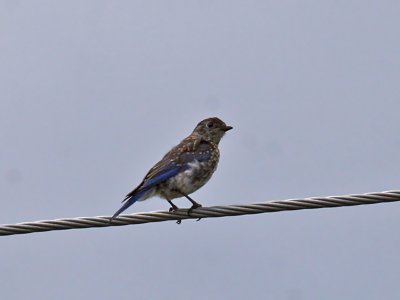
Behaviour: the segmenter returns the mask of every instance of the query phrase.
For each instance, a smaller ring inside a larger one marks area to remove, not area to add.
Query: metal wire
[[[179,222],[185,219],[195,219],[199,218],[237,216],[241,215],[254,214],[292,210],[311,209],[333,207],[350,206],[391,202],[400,201],[400,190],[377,193],[357,194],[340,196],[318,197],[273,201],[257,203],[246,205],[215,206],[211,207],[203,207],[195,209],[188,215],[188,209],[180,209],[174,212],[160,211],[120,215],[110,223],[110,216],[85,217],[28,222],[15,224],[7,224],[0,226],[0,236],[59,230],[76,229],[98,227],[118,226],[147,223],[167,221],[175,220]]]

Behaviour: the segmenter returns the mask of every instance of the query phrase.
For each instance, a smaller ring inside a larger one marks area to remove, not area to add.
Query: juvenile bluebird
[[[171,206],[170,211],[173,211],[179,208],[172,201],[174,198],[185,197],[193,204],[188,213],[193,209],[201,207],[201,205],[188,196],[197,190],[201,187],[209,180],[216,169],[220,156],[218,146],[221,139],[227,131],[234,128],[226,125],[223,121],[216,117],[212,117],[199,122],[191,134],[168,152],[158,163],[153,166],[141,182],[136,188],[126,195],[123,206],[111,217],[110,222],[137,201],[142,201],[154,196],[158,196],[168,201]]]

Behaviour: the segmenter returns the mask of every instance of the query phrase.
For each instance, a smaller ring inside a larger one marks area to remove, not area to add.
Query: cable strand
[[[16,224],[8,224],[0,225],[0,236],[60,230],[79,229],[99,227],[120,226],[167,221],[203,218],[212,218],[244,215],[308,209],[313,209],[337,207],[384,203],[400,201],[400,190],[396,190],[377,193],[358,194],[339,196],[317,197],[271,201],[251,204],[247,205],[238,205],[203,207],[195,209],[188,216],[188,209],[179,209],[173,212],[163,211],[159,211],[121,215],[111,222],[109,216],[86,217],[71,218],[20,223]]]

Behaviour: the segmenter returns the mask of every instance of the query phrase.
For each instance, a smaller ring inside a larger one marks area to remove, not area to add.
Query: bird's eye
[[[214,127],[214,123],[213,122],[209,122],[208,124],[207,122],[207,127],[209,128],[213,128]]]

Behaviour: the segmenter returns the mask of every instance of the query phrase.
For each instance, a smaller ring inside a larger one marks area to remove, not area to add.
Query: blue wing
[[[167,167],[164,167],[166,168],[160,170],[155,174],[151,177],[146,179],[140,187],[140,190],[147,190],[162,182],[167,180],[172,177],[178,174],[180,169],[181,169],[181,166],[177,165],[171,165]]]

